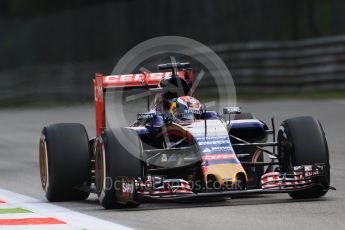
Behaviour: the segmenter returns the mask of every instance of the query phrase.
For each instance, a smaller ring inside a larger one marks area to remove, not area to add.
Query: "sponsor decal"
[[[96,101],[102,102],[103,100],[103,90],[102,85],[101,87],[100,85],[96,87],[97,92],[96,95]]]
[[[203,161],[210,161],[217,160],[221,160],[236,159],[235,154],[230,154],[230,153],[228,154],[212,154],[204,155],[201,157]]]
[[[203,140],[228,140],[228,136],[222,135],[224,136],[206,136],[206,138],[203,134],[203,136],[196,136],[195,139],[198,140],[202,141]],[[204,130],[203,128],[202,130]]]
[[[126,200],[124,201],[128,201],[133,200],[133,196],[135,188],[133,187],[135,186],[134,183],[128,182],[123,182],[122,185],[122,190],[121,199]]]
[[[208,153],[212,152],[211,149],[210,149],[206,147],[202,152],[203,153]]]
[[[216,147],[211,147],[212,151],[229,151],[233,149],[229,146],[214,146]]]
[[[105,84],[128,83],[135,82],[140,82],[144,83],[145,78],[144,74],[126,74],[124,75],[115,75],[105,76],[103,82]],[[162,72],[160,73],[154,73],[146,74],[146,79],[148,82],[153,81],[158,81],[165,77],[169,77],[171,76],[171,72]]]
[[[231,147],[232,146],[208,146],[206,147],[200,152],[205,153],[220,152],[224,152],[228,153],[231,152],[232,154],[233,150]]]
[[[199,147],[200,146],[211,145],[218,145],[225,144],[229,144],[229,141],[225,140],[218,140],[216,141],[202,141],[198,142]]]
[[[150,119],[154,118],[156,115],[155,113],[140,113],[138,114],[137,115],[137,120]]]
[[[224,107],[223,110],[223,114],[234,114],[241,113],[241,108],[237,106],[232,106],[234,107]]]
[[[125,193],[133,193],[134,189],[134,185],[131,183],[124,182],[122,185],[122,192]]]
[[[184,113],[191,114],[196,114],[201,115],[203,112],[200,110],[186,109],[188,110],[184,110]]]

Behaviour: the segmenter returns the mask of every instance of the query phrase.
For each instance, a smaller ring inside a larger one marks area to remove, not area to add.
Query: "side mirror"
[[[223,114],[230,114],[228,115],[233,114],[240,114],[241,112],[241,107],[235,106],[231,106],[229,107],[224,107],[223,110]]]

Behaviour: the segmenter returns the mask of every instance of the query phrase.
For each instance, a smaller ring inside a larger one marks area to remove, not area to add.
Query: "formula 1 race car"
[[[307,116],[288,119],[283,121],[276,135],[273,118],[270,130],[263,121],[256,119],[251,113],[242,113],[240,107],[235,106],[223,107],[223,114],[208,109],[196,99],[191,91],[193,84],[193,74],[189,63],[168,63],[157,66],[162,72],[104,76],[97,73],[94,79],[94,102],[96,118],[96,138],[89,139],[84,125],[73,123],[65,123],[55,124],[44,127],[40,138],[39,151],[39,161],[42,186],[49,201],[84,200],[92,193],[96,193],[102,206],[107,209],[119,207],[136,207],[143,201],[189,201],[217,197],[233,197],[253,194],[288,193],[293,199],[306,198],[317,198],[325,195],[331,187],[330,176],[329,153],[324,131],[319,121],[312,117]],[[107,123],[106,117],[116,117],[118,114],[108,114],[106,108],[106,95],[113,92],[130,90],[137,89],[155,98],[147,110],[137,114],[137,119],[127,126],[115,127]],[[267,141],[270,135],[273,141]]]

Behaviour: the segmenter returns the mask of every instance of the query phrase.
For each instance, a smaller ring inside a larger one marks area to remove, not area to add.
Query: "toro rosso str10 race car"
[[[107,209],[118,207],[135,207],[144,201],[189,201],[217,197],[232,197],[255,194],[287,193],[294,199],[323,197],[330,188],[330,176],[329,153],[324,131],[319,121],[312,117],[306,116],[284,120],[276,133],[273,118],[269,128],[263,121],[256,119],[251,113],[242,113],[240,107],[233,106],[223,107],[223,114],[208,109],[196,98],[191,90],[193,86],[193,74],[189,63],[168,63],[159,65],[158,69],[163,72],[104,76],[97,73],[94,79],[94,104],[96,119],[96,137],[89,139],[84,125],[73,123],[60,123],[44,127],[40,138],[39,151],[39,161],[42,186],[49,201],[84,200],[92,193],[96,193],[102,206]],[[146,111],[140,112],[130,125],[119,127],[113,127],[106,122],[108,116],[116,118],[117,114],[108,114],[106,107],[107,93],[137,89],[144,91],[144,95],[154,96]]]

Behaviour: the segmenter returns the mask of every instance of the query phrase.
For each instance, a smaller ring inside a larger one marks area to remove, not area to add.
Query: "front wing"
[[[142,198],[145,201],[167,201],[176,202],[205,200],[211,198],[217,198],[227,197],[231,198],[245,196],[250,195],[267,194],[284,193],[288,193],[307,190],[312,189],[326,189],[320,184],[314,184],[302,188],[286,189],[276,190],[278,189],[257,189],[243,190],[229,191],[215,192],[211,192],[188,194],[172,194],[170,195],[166,194],[163,196],[147,195],[143,195]]]
[[[151,186],[155,183],[156,178],[152,176],[149,182],[150,186],[144,188],[142,182],[137,179],[122,177],[118,178],[122,187],[117,195],[118,195],[118,200],[122,200],[124,203],[131,202],[131,197],[146,201],[168,201],[172,202],[205,200],[210,198],[231,197],[237,197],[260,194],[288,193],[301,191],[305,191],[317,189],[326,191],[334,188],[327,186],[326,188],[323,181],[327,181],[326,170],[326,165],[315,164],[317,165],[307,165],[294,167],[293,171],[284,173],[272,172],[263,175],[261,179],[261,189],[228,190],[224,191],[220,190],[196,193],[189,189],[188,182],[181,179],[170,179],[164,180],[163,185],[157,188]],[[177,186],[171,186],[172,183],[177,184]]]

